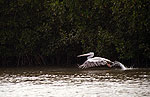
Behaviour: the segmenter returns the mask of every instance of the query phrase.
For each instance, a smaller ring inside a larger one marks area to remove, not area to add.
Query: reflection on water
[[[150,69],[132,69],[124,71],[123,71],[119,69],[110,69],[112,70],[104,69],[91,69],[83,70],[72,68],[31,68],[13,68],[11,69],[0,69],[0,96],[3,97],[150,97]]]

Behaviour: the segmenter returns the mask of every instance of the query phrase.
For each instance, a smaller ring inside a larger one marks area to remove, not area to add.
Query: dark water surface
[[[135,68],[137,69],[131,69],[123,71],[124,70],[116,69],[85,69],[83,70],[75,68],[56,68],[45,67],[41,68],[11,68],[7,69],[1,68],[0,71],[0,97],[150,97],[150,70],[149,68],[141,69]]]

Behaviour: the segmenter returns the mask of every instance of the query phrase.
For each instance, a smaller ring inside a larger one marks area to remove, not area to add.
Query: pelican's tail
[[[127,69],[123,64],[118,61],[114,61],[112,65],[113,66],[120,66],[120,67],[122,70],[126,70]]]

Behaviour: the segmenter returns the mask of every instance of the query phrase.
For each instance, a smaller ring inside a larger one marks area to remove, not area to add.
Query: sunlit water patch
[[[90,70],[92,69],[83,70],[71,68],[47,68],[25,69],[21,69],[17,68],[19,69],[2,69],[0,73],[0,97],[150,97],[150,69],[133,69],[122,71],[124,70],[116,69],[110,69],[112,70],[104,69],[96,69]]]

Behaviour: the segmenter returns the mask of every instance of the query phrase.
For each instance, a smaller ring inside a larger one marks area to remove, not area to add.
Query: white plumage
[[[108,59],[100,57],[94,57],[94,52],[90,52],[90,53],[79,55],[77,57],[87,56],[87,60],[81,65],[79,65],[79,68],[83,68],[81,69],[93,67],[97,66],[106,65],[109,67],[116,66],[120,66],[122,70],[126,70],[127,68],[121,63],[117,61],[115,61],[113,62]]]
[[[78,55],[77,57],[88,56],[87,59],[82,65],[79,66],[79,68],[89,68],[89,67],[95,67],[95,66],[107,65],[111,63],[111,64],[114,62],[110,61],[109,59],[103,58],[102,57],[93,57],[94,56],[94,53],[93,52],[87,53],[87,54]],[[92,58],[93,57],[93,58]]]

